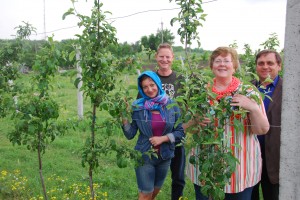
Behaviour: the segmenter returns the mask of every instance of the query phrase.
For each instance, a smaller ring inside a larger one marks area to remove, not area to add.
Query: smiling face
[[[174,55],[171,49],[167,48],[162,48],[160,49],[159,49],[155,57],[156,60],[160,70],[165,71],[171,70],[171,66],[173,62],[174,56]]]
[[[239,67],[239,63],[237,51],[233,48],[229,47],[219,47],[213,51],[210,57],[210,67],[214,74],[217,80],[218,79],[226,79],[231,80],[232,77],[235,72],[238,68]]]
[[[278,74],[281,69],[281,64],[278,63],[276,59],[275,53],[268,53],[261,55],[258,59],[257,57],[256,66],[256,70],[260,80],[262,82],[267,78],[270,76],[270,78],[274,80],[275,78]]]
[[[212,70],[216,78],[231,78],[235,71],[235,70],[233,66],[232,58],[230,54],[225,54],[227,55],[220,55],[215,58],[212,64]]]
[[[144,78],[141,82],[141,87],[145,95],[146,95],[150,98],[153,98],[157,96],[158,94],[158,88],[154,81],[149,77]]]

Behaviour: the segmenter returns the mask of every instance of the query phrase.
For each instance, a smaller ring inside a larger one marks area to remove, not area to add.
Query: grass
[[[81,166],[81,155],[80,150],[83,146],[86,138],[89,133],[89,128],[86,120],[80,123],[76,130],[71,130],[63,136],[58,136],[53,143],[48,146],[46,152],[43,156],[43,173],[48,194],[50,199],[89,199],[88,190],[88,169]],[[42,195],[42,191],[39,174],[37,152],[28,151],[25,146],[12,145],[7,138],[7,134],[13,130],[13,121],[8,117],[0,119],[0,153],[1,157],[0,166],[0,199],[41,199]],[[95,187],[98,194],[99,199],[137,199],[137,188],[133,165],[121,169],[117,167],[115,155],[113,153],[100,157],[100,166],[94,176]],[[73,84],[73,80],[66,76],[57,75],[54,81],[52,94],[61,107],[61,114],[60,119],[77,118],[77,91]],[[170,172],[160,194],[158,195],[157,200],[161,200],[170,199],[171,185]],[[134,148],[135,141],[127,141],[120,131],[113,136],[119,143],[126,144]],[[194,194],[192,185],[190,181],[186,179],[187,184],[184,191],[185,195],[188,199],[194,199]],[[135,84],[136,79],[135,75],[125,76],[124,79],[128,80],[129,84]],[[84,112],[91,111],[89,100],[84,100]],[[25,87],[31,83],[27,74],[21,80]],[[99,113],[100,118],[105,117],[105,113]],[[102,137],[98,132],[97,137]],[[131,93],[135,96],[137,94]]]

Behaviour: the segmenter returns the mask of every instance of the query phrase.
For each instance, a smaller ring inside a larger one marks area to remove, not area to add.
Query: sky
[[[239,46],[238,51],[242,53],[244,44],[248,44],[254,50],[261,48],[260,44],[266,41],[272,33],[276,33],[280,42],[280,51],[284,46],[284,40],[286,12],[286,6],[287,0],[203,0],[202,6],[205,14],[207,14],[206,21],[203,22],[203,27],[199,27],[199,32],[201,47],[206,50],[213,50],[220,46],[227,46],[235,42]],[[73,6],[71,0],[1,0],[0,15],[0,39],[13,39],[16,32],[15,26],[23,25],[22,20],[36,28],[37,34],[32,35],[29,39],[43,39],[53,34],[55,40],[75,38],[75,34],[80,34],[81,31],[76,24],[80,21],[74,16],[68,16],[64,21],[62,18],[63,14]],[[179,7],[174,1],[164,0],[100,0],[103,4],[102,10],[111,12],[113,14],[107,14],[107,18],[117,30],[117,37],[119,42],[135,43],[143,36],[147,36],[151,34],[156,34],[157,30],[162,28],[170,30],[175,36],[175,46],[181,45],[179,36],[176,33],[179,26],[176,24],[172,27],[169,21],[179,13]],[[90,16],[94,0],[76,0],[75,7],[78,13]],[[191,48],[197,47],[195,42]]]

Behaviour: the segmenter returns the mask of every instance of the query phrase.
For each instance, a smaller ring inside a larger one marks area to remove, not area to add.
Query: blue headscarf
[[[158,110],[160,113],[163,119],[165,119],[164,114],[162,110],[162,106],[165,106],[167,103],[169,98],[166,93],[162,88],[162,84],[160,79],[156,73],[152,71],[146,71],[142,73],[141,73],[138,78],[137,80],[138,84],[138,90],[142,97],[136,100],[132,103],[132,108],[134,111],[146,109],[144,110]],[[152,98],[149,97],[144,93],[140,83],[141,78],[145,75],[149,77],[154,81],[158,88],[158,94],[156,97]]]

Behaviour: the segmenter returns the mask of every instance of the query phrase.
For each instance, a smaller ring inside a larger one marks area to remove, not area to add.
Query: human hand
[[[183,124],[183,127],[185,131],[190,128],[196,125],[200,125],[200,126],[204,127],[210,124],[211,122],[211,120],[209,118],[205,117],[198,117],[200,116],[196,117],[195,118],[190,120],[186,123]],[[191,131],[191,133],[195,133],[198,131]]]
[[[154,147],[160,145],[164,142],[166,142],[166,137],[168,141],[168,137],[166,136],[155,136],[150,138],[149,139],[150,142]]]
[[[121,118],[122,124],[125,125],[129,123],[127,118]]]
[[[124,111],[120,112],[120,118],[122,122],[123,126],[124,125],[128,123],[128,116],[130,112],[130,109],[129,104],[126,97],[124,97],[123,100],[122,104],[123,104],[122,108],[124,109],[122,110]]]
[[[129,112],[130,112],[130,107],[128,101],[126,97],[124,97],[124,102],[126,106],[126,111]]]
[[[211,120],[209,118],[205,117],[204,118],[200,120],[199,124],[204,127],[205,126],[209,125],[211,122]]]
[[[252,99],[251,99],[248,97],[244,95],[239,94],[235,94],[232,99],[231,103],[229,104],[232,106],[237,106],[242,108],[246,110],[251,112],[255,110],[259,109],[259,107],[257,103]]]

